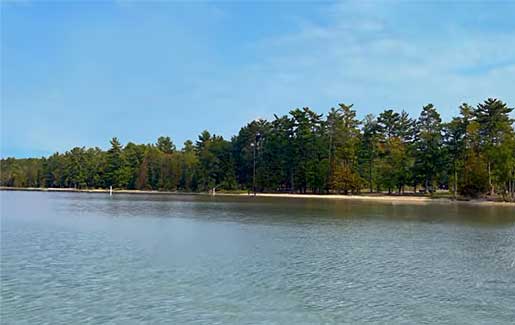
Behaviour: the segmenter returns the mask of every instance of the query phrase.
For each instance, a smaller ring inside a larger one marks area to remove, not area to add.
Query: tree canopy
[[[370,114],[360,121],[353,105],[340,103],[324,116],[307,107],[293,109],[285,116],[276,116],[270,121],[262,119],[250,122],[229,140],[204,130],[195,142],[186,141],[181,150],[177,149],[169,135],[159,137],[154,144],[137,144],[130,142],[124,145],[115,137],[111,139],[109,149],[75,147],[63,153],[56,153],[48,157],[27,159],[5,158],[1,160],[0,186],[17,187],[105,188],[178,191],[207,191],[215,187],[227,190],[252,190],[255,183],[257,192],[337,193],[382,192],[393,193],[418,192],[433,193],[439,189],[448,190],[455,195],[476,197],[494,195],[510,200],[515,200],[515,140],[514,121],[510,116],[513,109],[500,100],[490,98],[474,107],[465,103],[460,106],[460,114],[447,122],[443,122],[436,107],[432,104],[424,105],[418,118],[412,118],[405,111],[385,110],[376,117]]]

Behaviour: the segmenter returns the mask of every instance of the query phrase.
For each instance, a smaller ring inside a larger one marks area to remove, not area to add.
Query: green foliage
[[[264,134],[262,142],[257,148],[257,155],[258,159],[256,176],[258,189],[266,191],[293,191],[294,156],[293,155],[293,121],[288,116],[276,117],[274,121],[270,122],[269,131]]]
[[[295,157],[299,158],[291,161],[291,178],[292,180],[291,189],[296,190],[302,193],[306,193],[309,189],[313,192],[317,192],[321,190],[320,185],[320,180],[315,176],[318,172],[318,163],[323,155],[322,151],[322,123],[321,116],[306,107],[302,109],[296,109],[289,112],[292,117],[291,129],[289,131],[292,137],[291,142],[291,157]]]
[[[166,137],[160,136],[157,141],[156,146],[160,151],[164,153],[169,154],[173,153],[175,150],[175,146],[170,138],[171,137]]]
[[[216,187],[221,187],[225,189],[231,189],[236,188],[236,179],[234,171],[234,165],[233,158],[231,153],[232,149],[232,143],[225,140],[220,136],[212,135],[207,131],[203,131],[196,144],[196,151],[198,155],[198,185],[200,190],[207,191]]]
[[[503,148],[507,143],[511,143],[513,136],[513,132],[512,125],[514,121],[509,115],[514,109],[508,107],[505,103],[497,99],[490,98],[479,104],[473,114],[479,126],[480,145],[485,158],[487,162],[488,174],[488,183],[490,194],[494,193],[495,183],[502,183],[510,180],[506,171],[510,169],[511,161],[508,157],[509,148]]]
[[[368,114],[363,121],[358,120],[353,105],[340,104],[329,111],[325,118],[307,107],[294,109],[284,116],[276,116],[273,121],[256,120],[247,124],[229,141],[205,131],[200,134],[196,143],[187,140],[179,151],[170,137],[160,136],[154,144],[135,144],[130,142],[123,146],[117,138],[111,139],[109,149],[76,147],[63,153],[56,153],[48,157],[24,159],[7,158],[0,161],[0,186],[18,187],[107,188],[178,191],[208,191],[215,187],[220,190],[252,190],[272,192],[283,191],[306,193],[358,193],[366,188],[370,191],[404,192],[406,187],[415,189],[421,185],[425,191],[432,192],[439,188],[450,188],[453,196],[461,195],[475,197],[495,194],[507,200],[515,200],[515,134],[510,116],[513,110],[500,100],[488,99],[474,108],[466,104],[460,105],[460,115],[444,124],[434,105],[425,105],[416,121],[403,111],[385,110],[376,117]]]
[[[426,191],[433,192],[437,181],[443,168],[443,157],[442,148],[443,144],[442,133],[442,125],[440,115],[432,104],[424,106],[415,127],[415,178],[422,183]]]
[[[27,159],[6,158],[1,160],[0,165],[1,174],[0,175],[0,183],[2,186],[17,187],[38,187],[44,184],[44,178],[42,168],[45,159],[35,159],[31,158]]]
[[[415,135],[415,123],[406,112],[402,111],[400,115],[392,110],[386,110],[379,115],[377,120],[378,140],[379,140],[377,153],[379,158],[378,169],[379,183],[391,193],[393,189],[397,189],[399,193],[404,190],[405,185],[412,179],[412,171],[415,158],[411,156],[411,142]]]
[[[363,121],[362,140],[360,143],[359,154],[359,159],[360,173],[366,181],[370,192],[373,192],[374,188],[378,186],[377,177],[378,179],[378,164],[380,151],[381,129],[376,119],[372,114],[368,114]]]
[[[262,119],[253,121],[240,129],[238,135],[232,138],[232,152],[237,183],[246,188],[251,188],[253,183],[253,179],[254,159],[256,162],[256,168],[260,169],[263,165],[262,161],[263,145],[264,140],[267,139],[270,134],[270,123]],[[261,179],[260,184],[261,190],[265,181]]]

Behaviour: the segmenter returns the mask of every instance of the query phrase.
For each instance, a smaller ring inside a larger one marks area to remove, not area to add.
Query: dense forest
[[[179,151],[169,137],[158,137],[156,144],[135,144],[130,142],[123,146],[116,137],[110,141],[110,149],[76,147],[64,153],[57,153],[45,158],[15,159],[1,159],[1,186],[14,187],[107,188],[178,191],[207,191],[213,188],[228,190],[254,190],[260,192],[339,193],[343,194],[365,192],[401,193],[433,193],[439,189],[448,189],[453,195],[470,197],[493,196],[513,201],[515,197],[515,133],[510,113],[514,110],[498,99],[489,99],[473,107],[463,103],[460,107],[460,115],[447,122],[443,122],[436,108],[431,104],[424,106],[418,118],[412,118],[405,111],[399,112],[388,109],[376,116],[368,115],[362,120],[358,119],[352,105],[339,104],[325,115],[317,113],[308,108],[294,109],[284,116],[275,116],[273,121],[257,120],[247,124],[230,141],[204,130],[195,142],[187,140]]]

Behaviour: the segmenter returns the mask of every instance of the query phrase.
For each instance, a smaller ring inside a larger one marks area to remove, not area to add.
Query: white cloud
[[[416,116],[424,104],[432,102],[439,107],[445,119],[450,118],[460,103],[465,100],[473,104],[491,96],[499,97],[514,106],[515,96],[512,89],[515,84],[515,76],[511,63],[515,65],[515,31],[470,31],[459,24],[459,19],[438,21],[440,33],[434,34],[431,30],[421,29],[416,33],[404,30],[412,25],[398,20],[399,13],[391,14],[399,8],[386,7],[385,3],[367,2],[363,5],[354,3],[334,6],[326,14],[327,18],[322,24],[311,21],[299,23],[297,31],[262,40],[254,45],[261,59],[252,66],[252,74],[246,76],[247,82],[238,89],[239,96],[247,96],[253,89],[245,89],[246,85],[260,84],[259,90],[260,96],[256,98],[256,106],[270,105],[270,113],[281,104],[284,111],[295,106],[318,105],[317,110],[326,110],[341,100],[356,103],[356,107],[361,115],[371,112],[375,113],[390,107],[405,109]],[[496,66],[504,61],[504,66]],[[471,70],[477,73],[466,73]]]

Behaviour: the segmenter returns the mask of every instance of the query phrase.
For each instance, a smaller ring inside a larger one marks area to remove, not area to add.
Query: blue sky
[[[161,135],[169,135],[180,148],[186,139],[194,140],[204,128],[228,138],[237,133],[240,127],[256,118],[273,118],[273,113],[286,114],[291,108],[308,106],[322,114],[340,102],[354,103],[360,117],[370,113],[376,114],[387,108],[402,109],[417,117],[423,104],[434,103],[445,120],[457,114],[459,104],[466,101],[474,105],[488,97],[497,97],[515,107],[515,1],[484,1],[426,2],[418,1],[258,2],[240,1],[177,2],[169,1],[150,2],[104,1],[71,2],[1,1],[1,156],[25,157],[46,155],[78,146],[98,146],[106,149],[110,137],[117,136],[123,142],[149,143]]]

